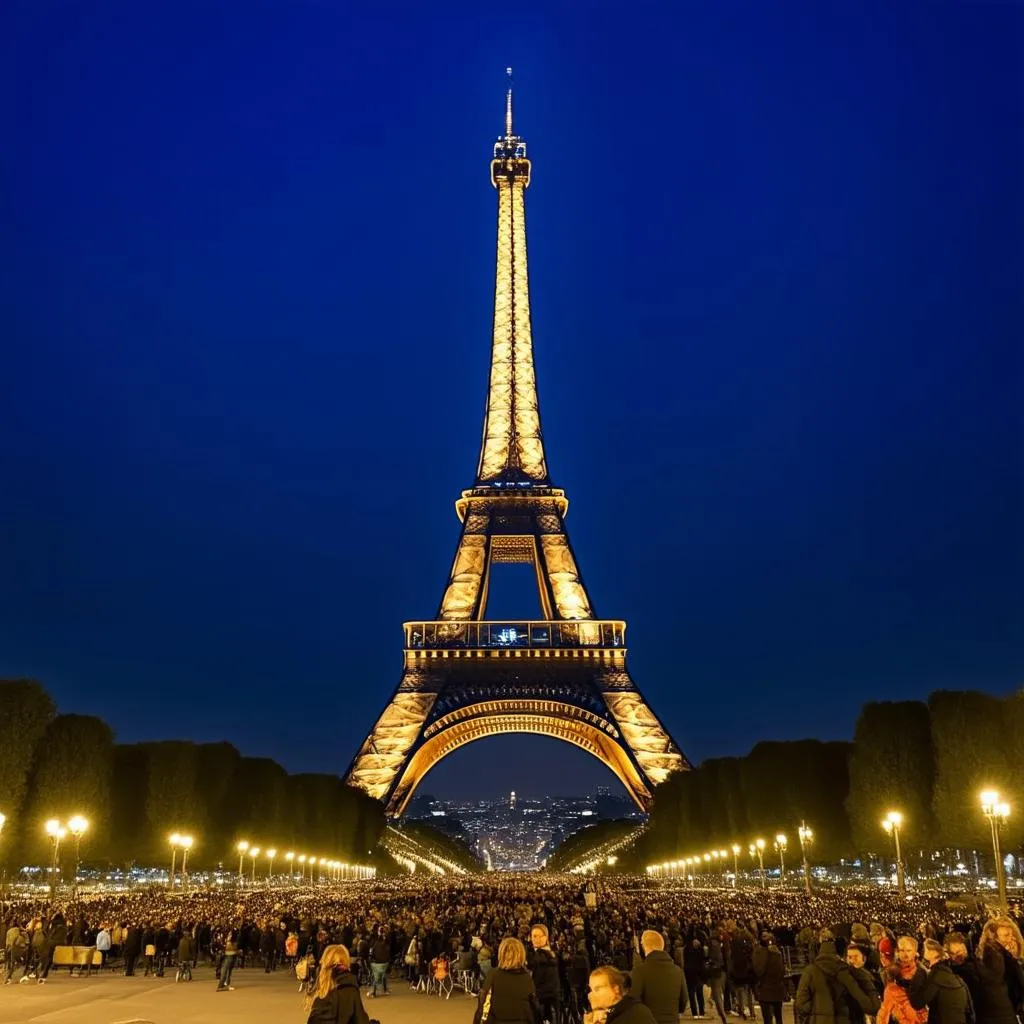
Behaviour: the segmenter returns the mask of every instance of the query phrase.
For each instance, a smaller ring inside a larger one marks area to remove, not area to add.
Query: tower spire
[[[513,137],[513,107],[512,103],[513,87],[513,76],[511,67],[506,67],[506,73],[508,80],[508,84],[506,96],[505,129],[505,136],[508,140]]]
[[[498,193],[498,221],[491,368],[477,485],[531,485],[550,486],[542,436],[533,357],[525,224],[525,191],[530,182],[531,170],[524,139],[514,133],[512,109],[512,68],[506,68],[507,82],[504,135],[495,142],[491,164],[491,180]]]

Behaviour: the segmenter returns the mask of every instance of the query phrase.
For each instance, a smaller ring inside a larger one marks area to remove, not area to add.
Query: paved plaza
[[[235,970],[232,979],[236,990],[218,993],[211,966],[199,967],[192,982],[175,983],[172,972],[163,978],[125,977],[119,973],[96,974],[89,977],[70,977],[65,970],[51,976],[46,985],[16,983],[0,988],[0,1021],[4,1024],[263,1024],[304,1024],[306,1018],[300,993],[290,971],[280,970],[268,976],[262,969]],[[387,1024],[435,1024],[470,1021],[476,1003],[457,989],[448,1000],[411,992],[401,979],[393,979],[392,995],[378,999],[363,998],[369,1016]]]

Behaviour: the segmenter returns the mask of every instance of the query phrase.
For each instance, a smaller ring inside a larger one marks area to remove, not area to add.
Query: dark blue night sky
[[[65,710],[104,715],[122,739],[224,739],[297,770],[343,771],[400,676],[401,621],[434,615],[459,533],[452,503],[476,469],[489,351],[496,220],[487,160],[501,125],[505,64],[516,69],[517,121],[535,164],[528,209],[536,357],[550,469],[571,500],[568,526],[598,614],[628,620],[632,673],[691,760],[747,750],[758,738],[848,737],[863,700],[922,697],[938,686],[1008,691],[1024,682],[1024,99],[1024,8],[1014,3],[802,2],[454,5],[8,0],[0,17],[0,82],[3,98],[0,416],[0,674],[39,677]],[[448,795],[584,790],[611,777],[597,762],[555,741],[509,737],[470,746],[438,767],[423,788]],[[493,613],[536,615],[537,599],[513,571],[504,594],[496,577]]]

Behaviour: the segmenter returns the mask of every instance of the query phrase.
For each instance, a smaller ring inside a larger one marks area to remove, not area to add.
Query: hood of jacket
[[[354,974],[349,970],[335,976],[335,989],[352,988],[358,990],[359,986],[358,980]]]
[[[849,970],[848,964],[838,956],[832,943],[826,943],[822,945],[821,950],[812,963],[828,976],[834,978],[843,970]]]

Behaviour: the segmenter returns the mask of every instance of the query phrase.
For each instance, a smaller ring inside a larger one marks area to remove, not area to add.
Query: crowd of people
[[[439,879],[389,878],[319,887],[173,893],[162,890],[83,894],[78,902],[49,907],[27,898],[5,905],[5,984],[46,983],[53,969],[55,950],[64,945],[97,950],[98,969],[216,983],[217,991],[231,992],[241,970],[287,971],[304,978],[310,1020],[367,1021],[363,999],[385,998],[397,983],[426,993],[461,991],[476,996],[479,1022],[667,1024],[682,1015],[726,1021],[729,1015],[781,1024],[783,1004],[791,1000],[798,1024],[926,1024],[1024,1024],[1024,981],[1020,907],[990,918],[982,904],[951,904],[938,893],[901,900],[891,890],[836,888],[806,894],[788,890],[687,889],[673,883],[612,876],[586,881],[565,875],[489,875]],[[91,954],[75,970],[93,971]]]

